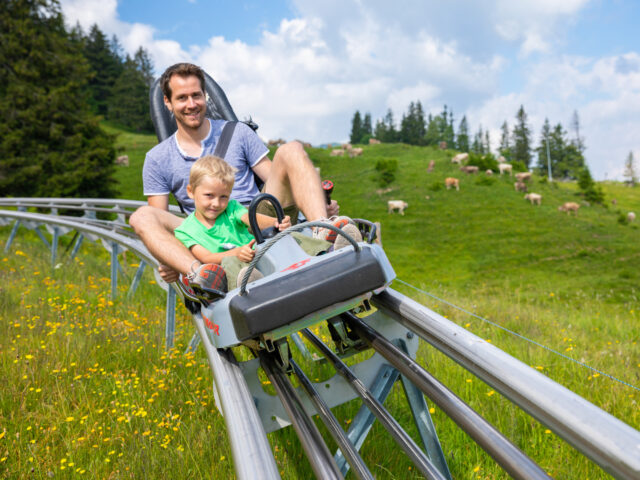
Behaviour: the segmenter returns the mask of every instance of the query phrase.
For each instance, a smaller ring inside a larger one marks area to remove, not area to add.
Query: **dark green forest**
[[[114,139],[100,128],[99,122],[104,119],[126,128],[137,131],[152,131],[148,100],[149,85],[153,80],[153,67],[148,54],[142,47],[132,57],[123,53],[116,37],[108,39],[96,24],[86,33],[79,27],[67,28],[57,0],[5,0],[0,3],[0,159],[0,196],[85,197],[113,197],[118,193],[113,178],[115,153]]]

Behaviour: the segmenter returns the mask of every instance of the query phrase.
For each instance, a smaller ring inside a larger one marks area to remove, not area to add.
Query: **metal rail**
[[[389,433],[414,463],[419,470],[429,479],[445,480],[445,478],[438,470],[427,456],[408,435],[402,428],[395,419],[391,416],[377,399],[339,358],[336,354],[308,329],[305,329],[301,331],[305,337],[312,342],[330,362],[339,374],[345,378],[362,399],[364,403],[374,414]]]
[[[391,315],[400,323],[416,333],[426,341],[490,385],[514,403],[544,424],[586,456],[617,478],[633,480],[640,478],[640,432],[494,346],[391,288],[372,298],[372,304]]]
[[[261,365],[273,385],[287,412],[297,433],[308,459],[317,478],[322,479],[342,479],[343,477],[337,465],[316,426],[305,410],[300,399],[297,395],[295,390],[284,373],[280,370],[271,356],[262,350],[259,355]]]
[[[293,371],[307,394],[312,401],[319,415],[328,429],[344,455],[353,469],[354,474],[361,480],[373,480],[374,478],[372,474],[358,453],[357,449],[351,442],[340,426],[338,421],[306,375],[294,360],[291,360]]]
[[[402,351],[354,315],[350,315],[349,323],[373,349],[380,353],[395,367],[406,376],[467,433],[490,455],[515,479],[548,479],[549,477],[543,470],[476,412]]]

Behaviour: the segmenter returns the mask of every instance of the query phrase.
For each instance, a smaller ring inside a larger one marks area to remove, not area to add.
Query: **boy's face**
[[[211,176],[207,176],[202,179],[200,184],[193,190],[189,184],[187,190],[189,197],[193,199],[195,204],[196,217],[203,222],[211,224],[215,223],[215,219],[225,210],[228,204],[232,188],[222,182],[218,179]]]

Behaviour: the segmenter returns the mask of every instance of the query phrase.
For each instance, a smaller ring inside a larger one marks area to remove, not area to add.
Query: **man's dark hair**
[[[170,100],[172,92],[169,84],[170,80],[173,75],[178,75],[182,77],[195,76],[199,79],[202,91],[205,92],[205,78],[203,70],[196,65],[189,63],[177,63],[167,68],[161,77],[161,88],[164,95]]]

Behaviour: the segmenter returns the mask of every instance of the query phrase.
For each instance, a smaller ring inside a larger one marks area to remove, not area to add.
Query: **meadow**
[[[513,190],[513,178],[464,174],[449,162],[453,152],[403,145],[365,145],[362,158],[331,158],[327,149],[309,149],[310,156],[326,178],[335,182],[334,196],[344,214],[381,222],[383,245],[399,279],[391,286],[480,336],[639,430],[640,340],[638,292],[639,262],[637,225],[619,221],[627,211],[640,212],[640,191],[614,182],[603,183],[608,206],[583,206],[575,217],[556,210],[563,201],[580,201],[575,183],[547,182],[535,176],[529,190],[543,195],[542,206],[532,206]],[[223,420],[215,407],[211,390],[212,377],[202,348],[190,356],[183,353],[194,329],[184,307],[177,308],[176,348],[168,352],[164,349],[164,296],[148,270],[135,297],[126,299],[127,281],[120,282],[118,299],[109,299],[109,255],[99,246],[85,246],[73,261],[61,254],[59,268],[51,268],[49,253],[33,233],[22,229],[9,252],[0,257],[0,373],[4,382],[0,397],[0,478],[233,478],[234,472]],[[609,479],[599,467],[573,450],[546,427],[518,410],[497,392],[426,344],[419,351],[420,363],[506,435],[556,479]],[[454,479],[507,478],[506,474],[438,409],[431,405],[432,416]],[[377,478],[421,478],[379,425],[374,426],[361,453]],[[128,133],[107,125],[108,131],[118,135],[119,154],[129,154],[130,166],[117,168],[121,198],[142,199],[140,173],[145,151],[157,142],[153,136]],[[292,428],[268,435],[283,479],[311,478],[312,472]],[[396,385],[385,405],[416,438],[401,386]],[[377,159],[397,158],[399,167],[388,193],[380,192],[375,167]],[[358,409],[352,401],[335,410],[346,429]],[[387,214],[386,202],[392,198],[409,202],[405,215]],[[460,177],[461,191],[444,189],[444,177]],[[137,260],[129,255],[122,265],[130,278]],[[0,240],[3,246],[11,229],[1,227]],[[435,171],[427,173],[428,161],[435,160]],[[318,378],[329,373],[321,366]]]

